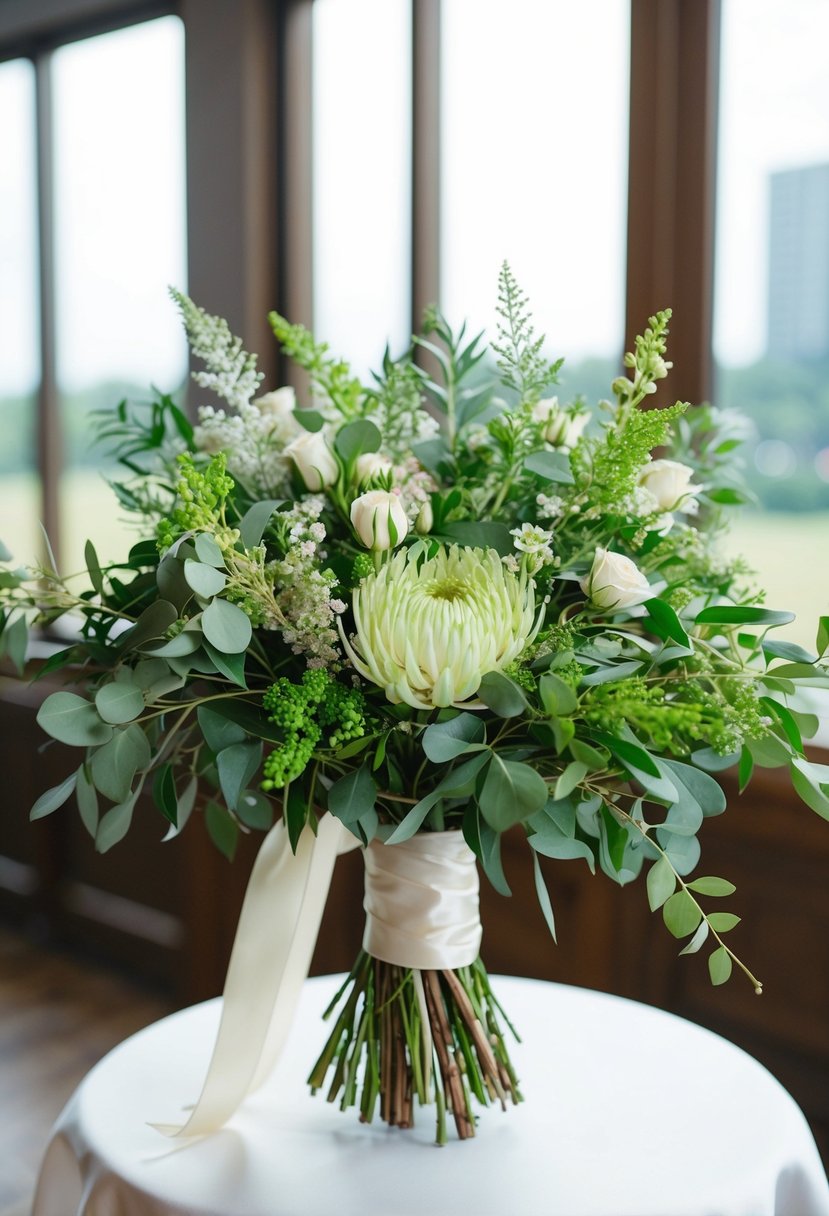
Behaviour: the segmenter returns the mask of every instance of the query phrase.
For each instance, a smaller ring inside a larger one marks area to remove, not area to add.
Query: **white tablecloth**
[[[794,1100],[760,1064],[725,1040],[676,1017],[629,1001],[570,987],[504,976],[495,988],[525,1040],[514,1052],[526,1100],[519,1108],[484,1110],[475,1140],[434,1147],[434,1108],[417,1109],[417,1128],[407,1131],[360,1125],[353,1110],[344,1114],[307,1090],[304,1079],[326,1034],[318,1016],[334,990],[335,978],[308,980],[285,1056],[269,1082],[218,1133],[197,1142],[170,1141],[147,1124],[176,1121],[199,1092],[221,1006],[216,1000],[170,1016],[122,1043],[90,1072],[59,1119],[43,1165],[33,1216],[383,1216],[784,1216],[829,1216],[829,1190],[811,1132]]]

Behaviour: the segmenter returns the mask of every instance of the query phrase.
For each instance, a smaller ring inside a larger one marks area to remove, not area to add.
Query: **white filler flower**
[[[348,658],[362,677],[382,687],[389,701],[424,709],[454,705],[469,708],[484,708],[468,700],[477,693],[483,674],[506,667],[521,653],[538,631],[542,614],[536,619],[533,582],[528,576],[509,573],[494,550],[464,549],[454,546],[423,562],[401,550],[376,573],[368,575],[354,592],[353,605],[356,634],[351,643],[342,635]]]

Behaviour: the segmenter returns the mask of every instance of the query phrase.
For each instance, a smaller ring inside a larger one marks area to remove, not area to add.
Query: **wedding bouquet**
[[[415,1101],[437,1103],[439,1141],[450,1110],[461,1138],[474,1133],[473,1097],[484,1103],[521,1097],[505,1041],[506,1021],[478,956],[477,865],[504,896],[510,894],[500,861],[501,833],[518,827],[532,854],[538,902],[554,937],[554,916],[537,855],[588,865],[623,885],[646,870],[647,899],[688,954],[710,944],[710,980],[721,985],[738,965],[759,993],[761,985],[728,944],[737,916],[718,907],[735,888],[722,876],[695,877],[702,820],[726,809],[715,774],[736,765],[744,787],[755,766],[787,766],[796,790],[814,811],[829,818],[829,772],[805,758],[802,740],[818,729],[809,690],[828,687],[829,618],[821,621],[816,655],[768,634],[793,616],[764,607],[741,562],[722,558],[715,545],[726,509],[742,499],[734,462],[740,427],[710,407],[645,408],[672,365],[665,360],[669,312],[655,314],[599,406],[551,396],[562,361],[548,362],[510,268],[499,277],[497,338],[489,348],[430,309],[410,349],[363,384],[305,329],[270,315],[280,348],[307,374],[308,404],[287,387],[261,395],[256,362],[223,322],[174,291],[195,356],[205,364],[194,380],[225,403],[200,406],[195,427],[169,396],[101,415],[99,428],[127,475],[112,485],[121,507],[138,517],[138,541],[121,562],[103,566],[89,543],[79,589],[52,564],[0,572],[0,647],[22,668],[28,630],[69,613],[77,639],[42,666],[81,686],[48,695],[37,717],[45,733],[80,750],[79,766],[33,806],[32,818],[48,815],[74,795],[84,824],[102,853],[124,838],[145,786],[173,836],[197,813],[219,850],[232,857],[239,833],[270,829],[277,816],[294,847],[330,815],[364,848],[367,872],[365,946],[333,1008],[335,1027],[309,1081],[335,1100],[404,1127],[413,1121]]]

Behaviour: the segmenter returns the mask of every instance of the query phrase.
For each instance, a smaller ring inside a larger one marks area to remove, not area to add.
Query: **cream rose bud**
[[[309,491],[316,492],[334,484],[339,474],[339,467],[333,453],[328,445],[323,431],[305,432],[289,443],[284,450],[284,454],[290,457]]]
[[[645,466],[640,472],[639,483],[653,495],[661,511],[669,511],[675,509],[682,509],[682,501],[697,494],[701,487],[692,484],[694,470],[682,463],[667,459],[657,459]]]
[[[262,414],[274,416],[276,418],[284,418],[294,413],[296,406],[296,399],[294,389],[289,385],[273,391],[254,399],[254,403]]]
[[[364,453],[357,458],[355,469],[358,483],[366,481],[373,477],[391,472],[392,466],[391,461],[379,453]]]
[[[533,415],[542,427],[542,435],[545,441],[553,446],[567,450],[572,449],[578,441],[590,417],[589,413],[583,411],[573,414],[560,407],[557,396],[537,402],[533,408]]]
[[[409,523],[398,494],[381,490],[373,490],[362,494],[352,502],[350,514],[352,524],[361,542],[366,548],[377,551],[384,551],[393,548],[403,540],[409,529]]]
[[[625,556],[603,548],[597,548],[590,573],[579,583],[582,589],[596,607],[606,609],[628,608],[641,603],[652,596],[651,589],[647,579],[632,560]]]
[[[415,521],[415,530],[421,535],[426,535],[431,532],[434,522],[434,514],[431,501],[427,500],[421,507]]]

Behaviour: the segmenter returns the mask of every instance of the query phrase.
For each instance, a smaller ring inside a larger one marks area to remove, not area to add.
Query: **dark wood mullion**
[[[663,394],[698,401],[710,398],[717,99],[719,52],[720,0],[631,0],[631,34],[630,144],[626,326],[628,348],[650,314],[669,305],[674,310],[669,351],[675,367]]]
[[[412,245],[411,290],[412,330],[418,330],[425,306],[440,302],[441,223],[440,216],[441,88],[441,0],[412,0]]]
[[[60,563],[61,552],[60,484],[63,462],[63,438],[57,377],[56,340],[54,181],[54,144],[50,55],[44,53],[35,60],[37,156],[39,275],[39,308],[41,359],[39,388],[37,398],[37,460],[41,486],[41,505],[42,519],[56,560]]]
[[[278,100],[277,219],[278,245],[277,307],[292,321],[314,328],[313,179],[313,109],[312,0],[283,0],[279,36],[279,62],[281,67]],[[307,404],[309,398],[306,374],[286,360],[281,360],[280,381],[294,386]]]

